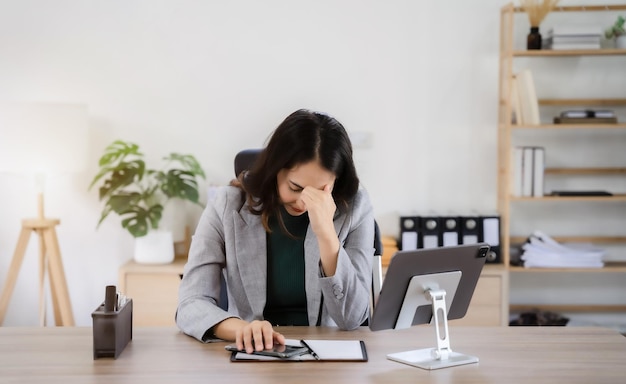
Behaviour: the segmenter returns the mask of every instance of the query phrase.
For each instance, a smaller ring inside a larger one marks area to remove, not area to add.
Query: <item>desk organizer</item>
[[[103,357],[110,357],[117,358],[132,338],[132,318],[133,304],[132,299],[129,299],[120,309],[112,311],[105,311],[105,303],[101,304],[92,314],[93,324],[93,348],[94,360]]]

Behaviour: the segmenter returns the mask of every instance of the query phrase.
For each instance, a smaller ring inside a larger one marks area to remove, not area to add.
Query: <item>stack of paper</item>
[[[590,243],[561,244],[545,234],[539,231],[535,231],[529,238],[527,243],[522,246],[523,252],[521,258],[526,268],[602,268],[604,265],[603,258],[606,252],[602,249],[596,247]]]

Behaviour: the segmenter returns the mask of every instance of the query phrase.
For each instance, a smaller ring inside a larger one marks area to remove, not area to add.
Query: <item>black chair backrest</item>
[[[235,176],[238,177],[240,173],[251,168],[262,149],[247,149],[241,151],[236,155],[234,163]]]

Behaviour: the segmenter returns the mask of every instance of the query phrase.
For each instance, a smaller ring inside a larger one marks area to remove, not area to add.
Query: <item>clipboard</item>
[[[231,352],[230,362],[257,362],[261,361],[274,362],[317,362],[321,361],[336,362],[368,362],[368,357],[366,347],[364,341],[360,340],[323,340],[307,339],[303,340],[287,339],[286,345],[301,345],[310,349],[312,353],[308,353],[301,355],[286,358],[249,354],[242,352]]]

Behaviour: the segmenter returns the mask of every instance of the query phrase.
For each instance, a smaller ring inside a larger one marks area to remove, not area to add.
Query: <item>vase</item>
[[[626,49],[626,34],[622,34],[624,35],[620,35],[615,38],[615,48],[618,49]]]
[[[152,230],[145,236],[135,238],[134,260],[138,263],[143,264],[165,264],[173,262],[175,254],[174,249],[173,235],[171,231]]]
[[[542,47],[542,37],[540,33],[539,32],[539,27],[530,27],[530,32],[527,37],[527,49],[530,50],[540,50]]]

